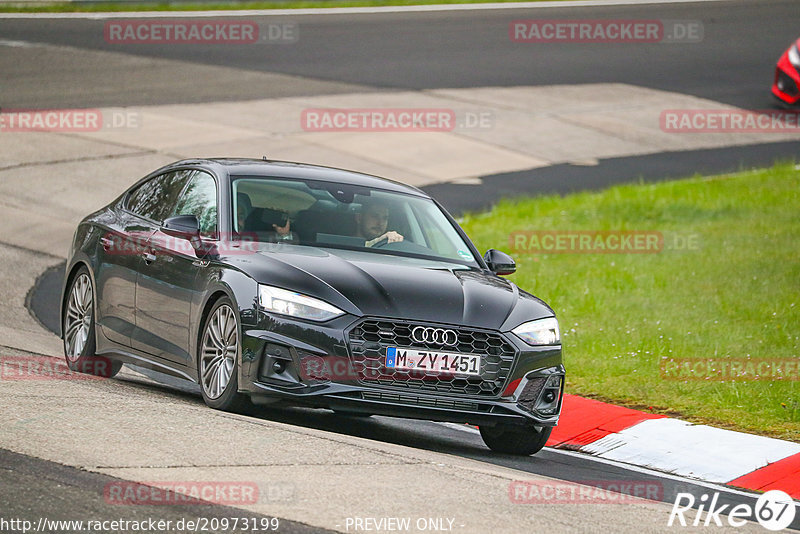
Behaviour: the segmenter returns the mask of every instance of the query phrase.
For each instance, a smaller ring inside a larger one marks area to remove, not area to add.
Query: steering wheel
[[[380,248],[386,246],[389,242],[389,238],[387,237],[383,237],[383,238],[372,245],[371,248]]]

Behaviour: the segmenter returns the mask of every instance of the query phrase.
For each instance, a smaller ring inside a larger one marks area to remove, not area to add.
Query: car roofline
[[[374,175],[335,167],[288,161],[276,160],[241,158],[206,158],[202,159],[186,159],[177,161],[159,169],[159,173],[178,167],[195,166],[205,167],[219,175],[231,177],[249,176],[254,177],[312,180],[333,183],[341,183],[351,185],[357,185],[415,195],[427,198],[432,198],[426,192],[414,186],[397,181]]]

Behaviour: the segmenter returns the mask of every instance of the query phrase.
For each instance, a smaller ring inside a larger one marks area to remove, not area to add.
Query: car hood
[[[241,259],[240,266],[258,282],[297,291],[326,301],[353,315],[388,317],[462,325],[499,330],[510,330],[523,322],[554,315],[553,311],[541,300],[521,290],[514,284],[491,273],[459,264],[368,252],[286,245],[276,251],[269,249]]]

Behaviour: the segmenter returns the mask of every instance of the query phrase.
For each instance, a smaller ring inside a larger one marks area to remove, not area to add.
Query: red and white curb
[[[771,438],[689,423],[684,421],[613,405],[573,395],[565,395],[561,418],[547,443],[549,447],[578,451],[609,460],[630,464],[689,478],[758,491],[781,490],[795,498],[800,498],[800,444]]]

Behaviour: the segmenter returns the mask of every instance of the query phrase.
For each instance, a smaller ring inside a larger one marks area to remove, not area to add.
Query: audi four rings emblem
[[[456,332],[452,330],[439,328],[425,327],[417,326],[412,331],[412,339],[419,343],[426,343],[442,345],[457,345],[458,337]]]

